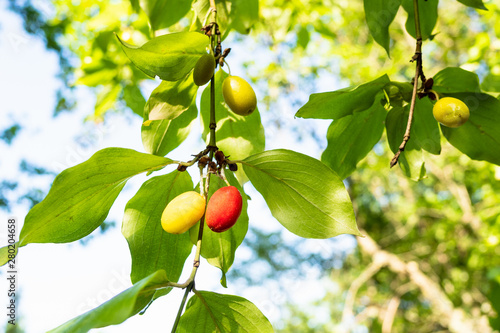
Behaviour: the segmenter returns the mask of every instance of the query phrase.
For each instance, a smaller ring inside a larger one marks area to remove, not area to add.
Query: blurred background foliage
[[[243,243],[251,252],[236,263],[228,278],[245,287],[262,285],[286,291],[280,301],[284,307],[282,319],[275,327],[280,332],[387,332],[491,332],[500,329],[500,167],[484,162],[472,161],[444,141],[441,156],[427,156],[428,178],[416,183],[388,168],[391,151],[382,140],[346,180],[354,205],[358,223],[366,237],[358,239],[359,247],[339,248],[350,236],[330,240],[311,250],[311,241],[291,237],[286,231],[269,234],[252,228]],[[409,63],[416,41],[405,30],[407,14],[401,7],[390,29],[390,59],[384,49],[373,41],[366,24],[362,1],[306,0],[260,0],[258,19],[249,30],[237,25],[222,45],[244,54],[242,65],[257,88],[261,112],[265,113],[265,130],[278,131],[284,126],[291,126],[297,138],[312,135],[324,149],[324,138],[318,138],[314,122],[299,121],[286,122],[283,109],[295,111],[306,102],[310,93],[327,91],[372,80],[386,73],[394,80],[410,82],[414,69]],[[43,1],[9,0],[9,8],[22,17],[26,31],[41,38],[48,49],[59,55],[61,89],[54,93],[57,100],[54,117],[75,108],[73,88],[78,85],[88,86],[95,94],[95,111],[87,116],[89,121],[104,122],[108,113],[133,113],[142,116],[149,79],[130,62],[122,51],[114,34],[131,44],[140,45],[154,36],[169,32],[198,29],[201,24],[194,11],[186,11],[183,18],[160,30],[152,30],[146,13],[140,9],[138,1],[65,0]],[[423,59],[425,75],[429,77],[448,66],[461,67],[479,74],[482,89],[498,96],[500,92],[500,5],[494,1],[484,1],[488,11],[471,8],[453,0],[440,0],[438,10],[438,20],[431,39],[424,42]],[[309,274],[319,280],[324,291],[321,299],[305,305],[293,298],[294,292],[283,283]],[[18,200],[28,200],[31,206],[40,201],[44,194],[42,190],[34,188],[12,201],[9,191],[17,189],[16,181],[4,179],[0,190],[0,208],[7,210]],[[52,171],[25,161],[18,168],[32,177],[55,177]],[[1,129],[0,138],[8,145],[22,129],[20,124]]]

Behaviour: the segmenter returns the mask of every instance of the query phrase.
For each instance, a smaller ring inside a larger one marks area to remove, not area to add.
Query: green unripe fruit
[[[437,121],[443,125],[448,127],[455,128],[462,126],[469,118],[470,114],[469,109],[465,103],[458,99],[450,97],[445,97],[438,100],[435,104],[433,108],[433,113],[434,117]]]
[[[205,85],[212,78],[214,74],[215,66],[215,60],[214,56],[210,53],[211,54],[203,54],[197,62],[194,68],[193,75],[193,79],[195,84],[199,86]]]
[[[389,98],[393,99],[400,96],[400,91],[398,87],[394,85],[390,85],[387,93],[388,93]]]
[[[255,93],[250,84],[243,79],[239,77],[235,76],[228,76],[223,82],[222,87],[223,97],[225,102],[231,110],[235,113],[239,115],[246,116],[252,113],[256,109],[257,105],[257,101]]]
[[[200,220],[205,211],[205,198],[197,192],[193,191],[189,191],[181,194],[170,201],[164,210],[161,219],[161,223],[164,230],[173,234],[180,234],[185,232],[188,230]]]
[[[206,224],[212,231],[220,233],[229,229],[237,222],[242,210],[242,196],[236,187],[232,186],[227,186],[219,189],[212,195],[208,203],[205,218]]]

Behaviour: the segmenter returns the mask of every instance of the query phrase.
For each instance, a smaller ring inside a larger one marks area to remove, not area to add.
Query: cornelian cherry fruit
[[[437,121],[443,125],[448,127],[455,128],[462,126],[469,119],[470,113],[469,109],[465,103],[458,99],[451,97],[445,97],[438,100],[435,104],[433,108],[433,113],[434,117]]]
[[[251,114],[255,110],[257,106],[257,101],[255,93],[253,89],[248,82],[240,77],[236,76],[228,76],[223,82],[222,87],[223,97],[225,102],[232,111],[238,115],[247,116]]]
[[[215,232],[223,232],[231,228],[237,222],[242,210],[242,196],[236,187],[232,186],[227,186],[219,189],[212,195],[208,203],[206,211],[205,220],[208,227]]]
[[[211,54],[203,54],[197,62],[194,68],[193,75],[193,80],[196,85],[201,86],[206,84],[213,77],[215,68],[215,60],[214,56],[210,53]]]
[[[193,191],[188,191],[179,195],[170,201],[164,210],[161,219],[161,223],[164,230],[173,234],[180,234],[185,232],[188,230],[200,220],[205,211],[205,205],[206,201],[204,197],[197,192]]]

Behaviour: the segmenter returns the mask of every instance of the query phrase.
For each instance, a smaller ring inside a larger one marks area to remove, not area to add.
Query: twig
[[[393,324],[397,313],[397,311],[401,302],[401,297],[408,292],[415,288],[413,283],[409,282],[404,284],[395,289],[395,294],[388,303],[387,308],[383,317],[382,322],[382,333],[391,333]]]
[[[209,142],[206,149],[210,149],[210,153],[209,157],[211,161],[212,160],[214,153],[217,149],[216,142],[216,128],[217,126],[215,116],[215,77],[214,75],[211,79],[210,86],[211,103],[210,104],[210,124],[209,122],[210,135]]]
[[[193,156],[195,158],[186,162],[174,162],[178,164],[178,170],[181,171],[185,171],[187,167],[189,167],[193,165],[197,162],[211,150],[207,148],[206,149]]]
[[[207,149],[210,149],[210,153],[209,158],[211,162],[213,158],[214,153],[217,149],[216,142],[216,130],[215,105],[215,75],[211,77],[210,86],[210,121],[209,125],[210,133],[209,144],[207,145]],[[221,35],[217,36],[218,28],[216,21],[217,15],[215,0],[210,0],[210,9],[212,12],[212,20],[214,24],[215,33],[211,35],[211,41],[212,49],[214,46],[214,42],[217,42]],[[216,47],[221,47],[218,43]]]
[[[181,315],[189,293],[193,288],[194,284],[194,281],[192,281],[186,289],[180,306],[177,314],[176,319],[172,328],[171,333],[175,333],[177,329],[178,324],[180,320]]]
[[[415,18],[416,38],[416,48],[415,53],[410,62],[416,61],[416,66],[415,75],[413,81],[413,89],[411,102],[407,125],[403,140],[398,150],[392,159],[390,163],[391,168],[397,164],[400,155],[402,151],[404,151],[406,145],[410,138],[410,134],[413,118],[417,95],[418,85],[418,81],[421,77],[423,84],[425,81],[425,77],[423,73],[422,64],[422,37],[420,27],[419,11],[418,4],[418,0],[414,0],[414,14]]]

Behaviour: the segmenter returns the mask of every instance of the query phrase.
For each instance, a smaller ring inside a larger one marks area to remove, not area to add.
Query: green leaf
[[[129,201],[126,206],[122,226],[122,233],[127,240],[131,252],[132,262],[131,281],[134,283],[160,269],[164,269],[169,281],[177,282],[181,274],[184,264],[192,249],[191,241],[187,233],[176,235],[165,232],[161,225],[161,216],[168,202],[180,194],[192,190],[194,186],[188,172],[180,172],[176,170],[166,175],[154,177],[145,182],[134,196]]]
[[[500,286],[499,277],[497,277],[488,283],[490,284],[489,291],[486,295],[491,303],[492,307],[497,314],[490,316],[489,320],[491,328],[495,330],[499,330],[500,328]]]
[[[373,81],[354,87],[350,87],[331,92],[319,93],[311,94],[307,103],[299,109],[295,116],[304,118],[327,119],[338,119],[356,112],[365,110],[371,107],[378,92],[390,81],[387,75],[384,75]]]
[[[455,67],[449,67],[442,70],[436,74],[433,78],[434,82],[433,89],[439,93],[445,94],[459,92],[481,92],[479,81],[477,74]]]
[[[438,0],[418,0],[419,12],[420,26],[422,38],[424,40],[432,38],[432,32],[436,24],[438,15]],[[414,38],[416,38],[415,28],[414,5],[413,0],[401,0],[402,5],[405,10],[408,13],[408,17],[406,23],[406,29],[409,34]]]
[[[417,97],[415,108],[410,140],[414,140],[417,145],[423,149],[435,155],[439,155],[441,151],[441,135],[438,123],[435,119],[432,112],[433,105],[429,98],[418,99]]]
[[[230,171],[226,171],[226,176],[230,184],[236,187],[242,195],[243,201],[242,212],[235,225],[230,229],[221,233],[213,232],[205,223],[203,234],[203,245],[201,249],[201,255],[212,265],[221,269],[222,273],[221,284],[226,288],[226,274],[234,262],[235,254],[236,249],[240,246],[247,232],[249,219],[247,213],[247,198],[242,188],[236,179]],[[220,188],[226,186],[225,182],[217,176],[211,175],[210,186],[208,196],[208,201],[213,193]],[[191,241],[195,244],[198,237],[199,223],[190,230]]]
[[[220,69],[215,75],[215,116],[217,121],[216,133],[217,147],[233,160],[237,160],[242,159],[250,155],[263,151],[265,146],[265,135],[258,109],[248,116],[241,116],[236,114],[231,111],[224,102],[222,94],[222,83],[228,75]],[[202,136],[204,140],[208,141],[208,135],[210,131],[210,86],[208,84],[201,97],[200,109],[200,113],[202,124]],[[236,174],[241,181],[245,180],[243,171],[238,170]]]
[[[390,38],[388,29],[395,17],[400,6],[400,1],[398,0],[391,1],[379,0],[364,0],[364,11],[366,16],[366,20],[371,34],[375,41],[384,48],[389,56],[390,52]]]
[[[349,115],[333,121],[328,130],[327,135],[328,145],[322,155],[321,160],[335,171],[342,180],[350,175],[356,168],[356,164],[366,156],[373,147],[380,139],[384,130],[384,122],[387,112],[377,99],[369,109]]]
[[[194,67],[198,59],[205,53],[209,43],[209,39],[206,35],[196,32],[181,32],[163,35],[152,39],[140,47],[131,45],[123,41],[117,36],[125,53],[134,64],[145,73],[152,77],[158,76],[160,79],[168,81],[176,81],[185,77]]]
[[[137,85],[127,85],[123,90],[123,99],[125,100],[126,104],[133,112],[143,118],[144,109],[146,101]]]
[[[97,152],[87,161],[61,172],[55,179],[51,189],[45,199],[31,209],[26,217],[20,236],[20,247],[30,243],[62,243],[77,240],[89,234],[101,224],[105,219],[111,206],[129,178],[140,173],[160,169],[173,162],[170,159],[137,152],[133,150],[121,148],[107,148]]]
[[[191,8],[192,1],[184,0],[140,0],[141,7],[148,16],[152,30],[157,30],[167,28],[176,23],[186,15]]]
[[[481,86],[484,91],[496,92],[500,92],[500,75],[496,75],[491,73],[488,73],[484,78],[482,83]]]
[[[255,23],[259,22],[259,4],[258,0],[232,0],[232,4],[230,16],[231,20],[231,28],[233,28],[237,31],[242,34],[248,34]]]
[[[389,103],[399,105],[402,100],[409,102],[411,101],[413,85],[407,82],[402,82],[392,81],[385,85],[383,89],[385,93],[384,93],[389,99]]]
[[[152,92],[148,101],[148,109],[146,109],[148,120],[174,119],[180,115],[189,108],[196,96],[198,86],[194,84],[192,73],[179,81],[162,81],[158,87]]]
[[[278,149],[253,155],[242,161],[243,168],[253,185],[263,196],[274,217],[287,229],[299,236],[307,238],[329,238],[345,233],[360,235],[356,223],[351,201],[343,183],[339,176],[324,164],[313,158],[290,150]]]
[[[258,0],[216,0],[217,16],[217,22],[223,35],[223,40],[233,28],[234,29],[243,34],[248,34],[251,28],[259,19],[259,7]],[[204,21],[210,6],[209,1],[203,0],[198,0],[193,4],[193,8],[200,22]]]
[[[423,179],[426,175],[425,164],[422,151],[416,140],[411,137],[399,158],[398,163],[401,169],[406,176],[416,181]],[[409,104],[405,107],[393,107],[386,116],[386,126],[388,142],[391,150],[394,154],[398,151],[403,139],[407,124],[409,112]]]
[[[474,8],[485,10],[487,10],[482,0],[456,0],[459,2],[467,6]]]
[[[251,302],[239,296],[227,295],[204,291],[197,291],[195,295],[191,297],[187,304],[185,313],[181,317],[177,331],[179,333],[210,333],[214,332],[229,333],[247,332],[258,333],[274,332],[272,325],[260,310]]]
[[[307,46],[310,40],[310,34],[306,26],[301,26],[297,33],[297,45],[304,49],[306,49]]]
[[[81,84],[94,87],[101,85],[106,85],[112,83],[115,79],[119,71],[118,65],[114,62],[99,55],[93,57],[91,62],[87,62],[84,58],[81,61],[81,72],[77,76],[76,84]],[[109,32],[102,32],[95,37],[94,48],[101,48],[102,51],[106,52],[107,46],[109,42],[108,35],[113,33]]]
[[[78,77],[76,84],[81,85],[85,85],[90,87],[94,87],[108,83],[112,83],[114,78],[116,78],[118,72],[117,68],[105,68],[104,66],[94,71],[90,72],[86,72],[83,76]]]
[[[449,142],[459,150],[474,160],[485,160],[494,164],[500,165],[500,101],[492,96],[482,93],[458,93],[447,95],[460,99],[469,107],[470,113],[470,118],[465,124],[458,128],[449,128],[441,125],[441,130]]]
[[[138,13],[140,9],[140,7],[139,0],[130,0],[131,4],[132,7],[135,12]]]
[[[99,328],[107,326],[120,324],[130,317],[136,314],[150,302],[156,290],[164,286],[168,282],[166,274],[163,270],[159,270],[134,284],[134,285],[98,307],[83,314],[50,331],[50,333],[77,332],[86,332],[93,328]]]
[[[114,108],[116,102],[120,92],[122,88],[119,84],[109,85],[104,87],[97,95],[94,114],[97,117],[101,117],[109,110]]]
[[[4,265],[10,260],[13,259],[9,257],[9,249],[9,245],[8,245],[1,248],[0,249],[0,267]],[[14,256],[17,256],[18,251],[19,247],[19,242],[15,242],[17,243],[11,245],[14,245]]]
[[[160,156],[164,156],[177,147],[186,139],[189,134],[192,125],[197,116],[198,112],[195,104],[192,104],[188,109],[175,119],[171,120],[166,119],[150,121],[148,125],[143,124],[141,128],[141,133],[144,149],[151,154]]]

